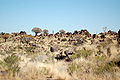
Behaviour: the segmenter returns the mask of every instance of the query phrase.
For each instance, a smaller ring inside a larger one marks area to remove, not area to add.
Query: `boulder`
[[[105,37],[105,35],[103,34],[100,36],[103,40]]]
[[[51,52],[54,52],[59,50],[59,47],[57,46],[51,46],[50,49]]]
[[[73,50],[66,50],[63,52],[67,55],[70,55],[75,54],[75,51]]]
[[[54,52],[54,48],[52,47],[50,47],[50,51],[53,52]]]
[[[96,38],[96,34],[93,34],[92,38],[94,38],[92,39]]]
[[[55,59],[60,60],[62,60],[66,58],[66,56],[64,56],[61,54],[57,54],[55,58]]]

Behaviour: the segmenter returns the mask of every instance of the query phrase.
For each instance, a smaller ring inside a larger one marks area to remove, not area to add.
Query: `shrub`
[[[107,42],[101,42],[100,45],[101,46],[104,48],[108,46],[110,44]]]
[[[21,37],[21,42],[26,43],[28,44],[30,41],[34,39],[35,38],[31,35],[24,35],[22,36]]]
[[[9,38],[9,34],[5,33],[6,34],[2,35],[2,38],[5,39],[5,43],[8,38]]]
[[[2,68],[8,73],[13,75],[14,77],[15,75],[15,74],[19,72],[20,70],[20,68],[18,64],[20,63],[18,63],[20,59],[20,58],[14,54],[8,56],[2,61],[0,61],[0,68]]]
[[[111,73],[117,70],[116,69],[115,67],[117,66],[113,63],[108,63],[106,62],[107,58],[107,56],[105,55],[101,55],[103,56],[96,56],[95,59],[96,63],[97,63],[95,67],[93,67],[93,72],[96,74],[103,74],[107,72]]]
[[[87,31],[86,33],[85,31],[85,35],[89,35],[91,34]]]
[[[75,64],[71,64],[68,68],[67,70],[69,73],[78,72],[81,70],[82,70],[80,66],[81,65]]]
[[[96,62],[98,66],[102,64],[107,60],[107,56],[105,55],[101,55],[103,56],[95,56],[95,62]]]
[[[111,63],[113,64],[109,64],[105,63],[105,64],[98,66],[95,68],[93,70],[95,74],[103,74],[107,72],[111,73],[116,71],[115,64]]]
[[[68,41],[66,40],[68,39],[64,38],[60,41]]]
[[[1,31],[0,35],[4,35],[6,33],[2,32]]]
[[[92,54],[92,51],[88,50],[78,50],[78,52],[77,50],[75,54],[71,56],[71,59],[74,59],[82,57],[86,58]]]
[[[26,52],[32,52],[35,48],[36,47],[25,47]]]
[[[83,41],[76,41],[78,42],[74,42],[73,45],[76,46],[77,46],[83,43]]]

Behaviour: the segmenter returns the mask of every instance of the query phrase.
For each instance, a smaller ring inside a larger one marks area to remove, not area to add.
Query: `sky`
[[[34,33],[30,30],[35,27],[38,27],[42,29],[48,29],[51,34],[53,30],[56,32],[60,30],[61,29],[65,29],[63,30],[72,32],[75,30],[87,29],[90,33],[96,33],[103,32],[103,27],[108,27],[108,30],[118,31],[120,28],[120,0],[0,0],[0,32],[9,32],[7,33],[16,32],[25,31],[29,34],[33,34]]]

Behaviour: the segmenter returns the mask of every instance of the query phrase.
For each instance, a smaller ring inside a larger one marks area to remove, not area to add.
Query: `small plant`
[[[91,34],[87,31],[86,33],[85,31],[85,35],[89,35]]]
[[[77,46],[83,43],[83,41],[76,41],[78,42],[74,42],[73,45],[76,46]]]
[[[107,72],[112,73],[116,71],[115,66],[116,65],[112,63],[110,64],[105,63],[105,64],[98,66],[95,68],[93,70],[95,74],[103,74]]]
[[[71,59],[74,59],[82,57],[86,58],[92,54],[92,51],[88,50],[78,50],[78,52],[77,50],[75,54],[71,56]]]
[[[32,52],[35,48],[36,47],[25,47],[26,52]]]
[[[9,38],[9,34],[5,33],[6,34],[2,35],[2,38],[5,39],[5,43],[8,38]]]
[[[60,41],[68,41],[66,40],[68,39],[64,38]]]
[[[14,52],[15,50],[16,52],[16,47],[12,47],[14,48],[11,48],[7,51],[5,52],[8,54],[10,54]]]
[[[105,33],[108,27],[103,27],[103,29],[104,33]]]
[[[107,42],[101,42],[100,45],[101,46],[104,48],[108,46],[110,44]]]
[[[20,71],[20,68],[18,64],[19,64],[19,62],[20,58],[14,54],[8,56],[2,61],[0,61],[0,68],[2,68],[9,74],[13,74],[11,75],[16,76],[14,75]]]
[[[67,70],[69,73],[78,72],[81,70],[82,70],[80,66],[81,65],[75,64],[71,64],[68,68]]]
[[[35,38],[31,35],[22,35],[21,38],[21,42],[23,43],[27,43],[27,44],[32,40]]]
[[[1,31],[0,35],[4,35],[6,33],[2,32]]]
[[[95,67],[93,67],[93,72],[96,74],[103,74],[107,72],[111,73],[114,72],[115,72],[116,68],[115,69],[116,65],[115,64],[111,62],[112,63],[106,63],[107,57],[106,55],[101,55],[103,56],[96,56],[95,59],[96,63],[97,63]]]
[[[106,61],[107,57],[106,55],[101,55],[103,56],[95,56],[95,60],[99,66],[99,63],[102,63]]]

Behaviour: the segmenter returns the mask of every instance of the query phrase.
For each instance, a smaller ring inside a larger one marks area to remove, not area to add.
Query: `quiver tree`
[[[65,34],[65,30],[61,29],[59,32],[62,34]]]
[[[107,27],[103,27],[104,35],[107,29]]]
[[[37,34],[42,32],[43,31],[39,28],[35,27],[32,29],[32,32],[35,32],[35,36],[37,36]]]
[[[8,38],[9,38],[9,34],[8,33],[4,33],[6,34],[2,35],[2,38],[5,39],[5,43]]]
[[[44,29],[43,32],[44,34],[48,34],[48,30],[46,29]]]

